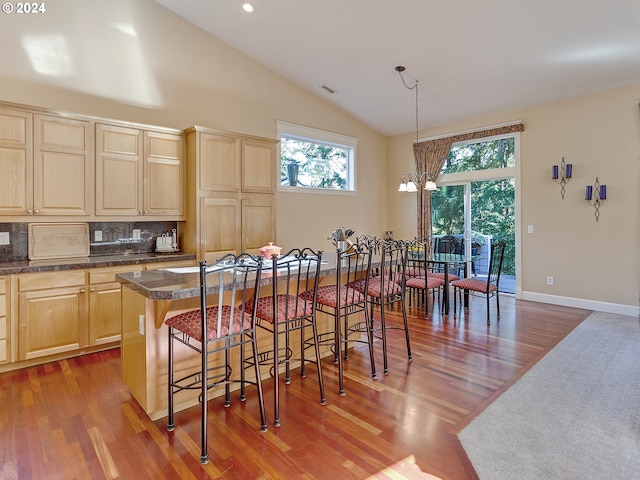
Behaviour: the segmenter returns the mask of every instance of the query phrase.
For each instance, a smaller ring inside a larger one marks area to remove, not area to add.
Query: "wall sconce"
[[[595,210],[594,215],[597,222],[599,218],[599,209],[603,201],[607,199],[606,185],[600,185],[598,177],[597,176],[595,182],[593,186],[590,185],[586,186],[585,199],[589,204],[594,206]]]
[[[561,193],[562,199],[564,199],[565,191],[565,186],[568,181],[572,176],[572,164],[566,164],[563,156],[560,166],[556,165],[553,165],[552,170],[552,177],[555,181],[561,185]]]

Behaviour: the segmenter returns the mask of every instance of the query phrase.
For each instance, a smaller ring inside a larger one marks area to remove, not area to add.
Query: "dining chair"
[[[291,382],[291,365],[300,363],[300,377],[306,377],[306,363],[316,364],[320,394],[320,404],[325,406],[326,402],[316,319],[317,304],[316,299],[319,280],[322,252],[307,247],[302,249],[295,248],[283,255],[274,255],[268,262],[271,268],[264,267],[263,278],[271,276],[271,294],[259,297],[255,305],[256,323],[257,327],[270,333],[272,337],[271,350],[259,352],[260,365],[270,365],[270,373],[274,378],[274,426],[281,426],[279,396],[280,392],[279,377],[281,364],[285,366],[285,385]],[[299,332],[299,357],[294,357],[291,336],[293,332]],[[312,345],[315,351],[315,360],[307,359],[305,354],[307,345]],[[308,326],[312,331],[311,337],[307,340],[306,333]],[[248,358],[245,365],[250,366],[253,359]],[[281,337],[284,337],[284,345],[280,346]]]
[[[454,289],[454,317],[457,312],[456,303],[456,291],[472,294],[478,294],[486,297],[487,319],[487,324],[490,324],[490,298],[495,295],[496,301],[496,308],[497,320],[499,321],[500,317],[499,294],[499,283],[502,267],[506,242],[504,241],[498,241],[492,244],[491,249],[487,279],[473,278],[466,278],[451,282]]]
[[[435,277],[430,270],[428,263],[429,256],[428,248],[428,244],[417,239],[415,239],[408,244],[406,273],[406,283],[407,293],[409,297],[409,303],[410,307],[413,299],[417,299],[425,308],[425,318],[429,318],[428,311],[428,294],[431,293],[435,300],[435,295],[436,290],[442,288],[444,284],[444,279]]]
[[[262,260],[243,253],[237,256],[229,254],[209,266],[203,260],[199,265],[199,288],[200,308],[189,310],[168,318],[165,322],[168,328],[168,412],[167,431],[175,430],[174,407],[174,396],[184,390],[199,390],[198,401],[201,407],[201,449],[200,460],[202,464],[208,463],[208,427],[207,410],[208,390],[224,385],[225,391],[224,405],[230,406],[230,385],[234,382],[240,382],[240,401],[246,400],[245,384],[254,384],[257,390],[261,421],[260,426],[261,431],[267,431],[267,425],[261,379],[258,362],[255,307],[257,299],[256,290],[260,282],[262,270]],[[183,344],[200,354],[200,369],[176,379],[175,343]],[[231,349],[239,348],[241,360],[245,358],[245,347],[250,344],[255,367],[255,380],[248,379],[240,359],[239,378],[233,376],[233,367],[230,354]]]
[[[383,373],[388,375],[387,334],[387,330],[404,330],[408,360],[412,359],[405,300],[406,282],[407,242],[400,240],[389,241],[379,240],[374,248],[380,250],[381,265],[379,270],[374,270],[374,276],[370,277],[366,290],[363,283],[356,283],[355,287],[367,295],[370,311],[370,319],[374,337],[382,339],[383,359]],[[387,325],[385,314],[386,309],[399,304],[403,320],[403,325]],[[377,306],[379,310],[379,319],[375,318],[374,311]]]
[[[346,252],[336,249],[336,277],[334,285],[324,285],[319,287],[317,293],[317,310],[333,317],[333,327],[318,336],[321,345],[330,345],[334,355],[334,363],[338,365],[339,395],[345,395],[342,350],[344,350],[344,360],[349,360],[349,343],[364,343],[368,345],[371,368],[371,378],[377,378],[373,348],[373,338],[366,294],[362,292],[368,289],[371,266],[371,250],[367,244],[359,244],[355,243]],[[355,288],[356,283],[361,286],[362,291]],[[303,295],[310,295],[309,291]],[[355,321],[350,320],[355,317]]]
[[[437,238],[434,244],[434,252],[439,255],[460,255],[464,254],[464,247],[463,240],[452,235],[444,235],[441,237]],[[448,271],[448,281],[460,280],[460,268],[457,267]],[[432,269],[432,276],[435,278],[439,278],[444,280],[443,266],[434,266]]]

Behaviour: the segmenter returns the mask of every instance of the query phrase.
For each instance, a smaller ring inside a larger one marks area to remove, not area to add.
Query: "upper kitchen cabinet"
[[[0,215],[26,215],[28,210],[33,211],[33,155],[32,144],[33,140],[32,131],[33,116],[29,113],[0,109],[0,172]]]
[[[36,114],[3,108],[0,112],[0,169],[3,173],[0,183],[0,215],[49,215],[84,216],[93,214],[92,188],[93,180],[93,126],[91,122],[71,118]]]
[[[184,192],[185,176],[184,153],[184,137],[182,133],[172,133],[100,123],[96,125],[96,215],[119,216],[148,216],[178,219],[184,215]]]
[[[186,130],[187,138],[187,209],[186,221],[183,227],[182,246],[186,251],[195,252],[200,260],[214,261],[227,253],[240,253],[240,251],[259,252],[259,248],[270,241],[275,241],[275,214],[276,140],[222,132],[194,126]]]
[[[239,138],[232,136],[202,132],[200,135],[191,134],[190,141],[199,143],[193,146],[199,159],[198,186],[203,193],[220,192],[240,192],[241,167],[240,163],[241,143]]]
[[[242,191],[249,193],[264,193],[271,194],[275,193],[276,185],[276,176],[275,172],[276,166],[276,141],[263,139],[249,138],[242,138]]]

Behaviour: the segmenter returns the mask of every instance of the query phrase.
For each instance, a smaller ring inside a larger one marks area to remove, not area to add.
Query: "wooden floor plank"
[[[444,480],[478,478],[455,434],[529,369],[592,312],[586,310],[522,301],[504,295],[501,299],[502,319],[487,326],[484,300],[472,299],[470,311],[443,319],[437,301],[427,320],[423,309],[414,305],[408,309],[413,360],[408,362],[403,332],[389,332],[389,375],[382,375],[381,342],[374,344],[379,379],[371,379],[368,350],[360,346],[351,350],[349,360],[344,363],[346,396],[338,396],[337,368],[329,357],[323,362],[328,405],[320,406],[316,370],[311,366],[305,379],[293,374],[291,384],[281,387],[282,427],[260,432],[256,391],[250,387],[246,403],[233,396],[231,408],[216,399],[209,402],[210,463],[199,465],[200,418],[198,406],[176,414],[176,431],[166,432],[166,419],[150,421],[120,379],[120,351],[116,349],[0,374],[0,479],[80,478],[145,478],[306,479],[365,479],[389,468],[388,476],[402,475],[412,454],[419,468]],[[264,380],[267,415],[272,419],[273,378]],[[397,308],[387,314],[388,323],[398,325],[402,321]]]

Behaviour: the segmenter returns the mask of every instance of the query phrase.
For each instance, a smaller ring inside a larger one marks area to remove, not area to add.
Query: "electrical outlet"
[[[139,229],[133,229],[132,232],[133,236],[133,240],[140,240],[141,238],[141,230]]]
[[[145,316],[143,315],[139,315],[139,334],[143,336],[144,336],[145,332]]]
[[[554,277],[552,276],[547,276],[547,285],[552,286],[554,285]]]
[[[0,232],[0,245],[9,245],[10,243],[10,236],[9,232]]]
[[[528,230],[527,230],[529,234],[533,234],[534,232],[534,226],[532,225],[528,225]]]
[[[100,230],[96,230],[94,233],[94,238],[95,242],[101,242],[102,240],[102,231]]]

